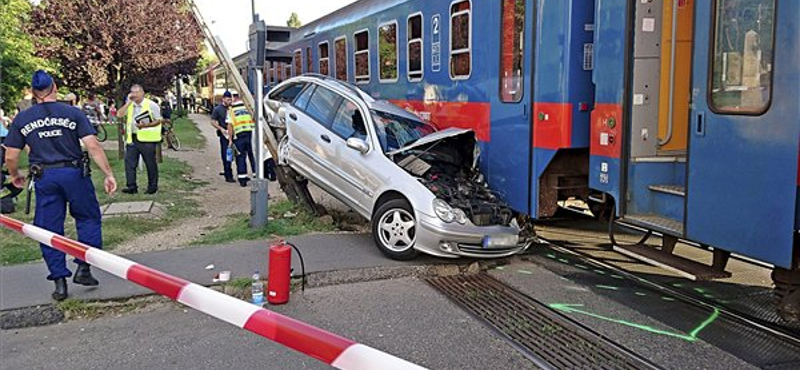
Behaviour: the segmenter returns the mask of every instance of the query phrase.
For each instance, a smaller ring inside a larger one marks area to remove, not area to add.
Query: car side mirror
[[[346,143],[347,143],[347,147],[357,151],[361,153],[362,154],[366,154],[369,150],[369,145],[364,140],[357,138],[349,138]]]

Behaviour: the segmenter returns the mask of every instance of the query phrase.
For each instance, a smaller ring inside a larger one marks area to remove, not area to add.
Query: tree
[[[300,21],[298,13],[292,12],[288,21],[287,22],[287,26],[293,28],[298,28],[302,26],[302,22]]]
[[[216,63],[218,59],[214,53],[210,52],[208,48],[204,44],[202,49],[201,56],[197,63],[195,70],[196,74],[205,72],[210,66]]]
[[[0,0],[0,95],[3,101],[2,106],[7,113],[11,114],[17,101],[21,96],[21,92],[24,87],[30,85],[30,79],[34,70],[42,68],[52,71],[51,66],[41,58],[36,57],[34,44],[24,27],[29,21],[31,9],[31,3],[27,0]]]
[[[202,45],[202,33],[184,0],[140,0],[136,1],[116,0],[45,0],[32,11],[32,21],[28,30],[36,43],[38,55],[59,62],[64,81],[70,88],[109,95],[122,99],[131,84],[140,83],[150,93],[162,93],[171,86],[176,76],[192,74],[201,55]]]

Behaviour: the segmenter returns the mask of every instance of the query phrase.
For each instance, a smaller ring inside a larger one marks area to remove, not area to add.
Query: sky
[[[251,10],[251,0],[195,0],[205,20],[215,35],[220,37],[230,56],[234,57],[246,51],[247,47],[248,27],[252,21]],[[285,26],[292,12],[297,12],[302,23],[306,24],[349,4],[356,0],[254,0],[256,11],[262,20],[268,25],[274,25]]]

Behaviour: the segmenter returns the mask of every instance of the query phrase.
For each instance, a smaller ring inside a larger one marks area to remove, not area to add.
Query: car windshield
[[[384,112],[372,109],[371,113],[376,126],[375,128],[380,142],[384,152],[388,152],[402,148],[409,145],[419,139],[436,131],[435,127],[429,124]]]

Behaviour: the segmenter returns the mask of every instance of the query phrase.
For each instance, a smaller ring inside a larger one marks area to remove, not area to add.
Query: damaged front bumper
[[[446,223],[435,216],[427,215],[421,212],[417,212],[417,218],[416,249],[436,256],[453,258],[458,257],[491,258],[506,257],[523,252],[531,245],[531,241],[520,237],[520,229],[512,226],[475,226],[470,224],[462,225],[455,223]]]

